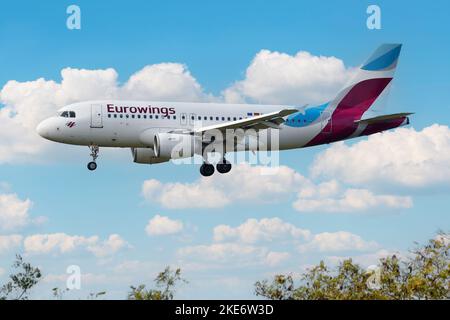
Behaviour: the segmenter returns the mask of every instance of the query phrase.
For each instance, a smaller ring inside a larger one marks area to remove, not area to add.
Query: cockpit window
[[[76,113],[73,111],[64,111],[60,113],[60,116],[63,117],[67,118],[71,117],[69,118],[74,118],[76,117]]]

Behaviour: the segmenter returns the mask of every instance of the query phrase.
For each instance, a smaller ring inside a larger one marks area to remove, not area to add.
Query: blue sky
[[[185,191],[201,184],[197,167],[166,164],[151,166],[133,164],[128,149],[102,152],[99,159],[99,169],[94,173],[86,171],[85,165],[89,158],[87,148],[50,145],[34,137],[29,120],[15,119],[26,124],[11,138],[6,121],[1,131],[0,162],[0,195],[16,195],[20,204],[29,199],[33,204],[26,210],[27,220],[21,225],[0,228],[0,236],[20,235],[23,241],[15,245],[0,246],[0,281],[4,282],[15,252],[24,253],[31,262],[41,266],[48,279],[32,293],[35,298],[49,298],[51,287],[64,286],[66,266],[76,263],[87,276],[81,290],[74,290],[67,297],[85,297],[89,291],[107,290],[109,298],[125,298],[129,284],[148,283],[166,265],[180,266],[191,283],[180,289],[179,298],[253,298],[252,284],[277,272],[298,271],[323,259],[331,261],[338,256],[352,256],[368,265],[372,256],[386,252],[403,252],[412,247],[414,241],[425,242],[439,229],[449,230],[448,197],[450,159],[448,130],[450,110],[450,45],[446,39],[450,30],[446,20],[450,5],[447,0],[416,4],[404,1],[376,1],[382,11],[382,30],[366,29],[368,1],[319,1],[313,2],[287,1],[229,1],[221,3],[208,1],[187,2],[183,1],[154,2],[150,1],[75,1],[81,9],[81,30],[67,30],[65,9],[73,2],[62,1],[40,3],[16,1],[3,4],[0,14],[0,34],[4,48],[0,52],[0,78],[2,107],[22,116],[29,112],[39,118],[62,101],[72,102],[84,96],[76,90],[77,82],[64,90],[61,100],[49,89],[49,96],[40,96],[41,88],[30,89],[39,78],[59,84],[62,79],[61,70],[67,68],[96,70],[113,68],[117,74],[117,87],[125,86],[131,76],[147,66],[170,62],[183,64],[194,80],[183,78],[190,86],[193,81],[201,87],[197,101],[208,95],[223,101],[224,91],[237,82],[249,81],[248,70],[261,49],[293,56],[300,51],[307,51],[313,56],[335,57],[345,64],[342,78],[351,67],[357,67],[381,43],[398,42],[404,45],[388,105],[389,113],[415,111],[412,128],[371,140],[366,149],[367,138],[347,142],[343,150],[331,145],[284,152],[279,156],[283,171],[287,176],[300,175],[317,187],[323,182],[336,181],[342,190],[363,189],[375,195],[410,201],[409,205],[383,205],[384,198],[376,198],[381,205],[362,209],[347,208],[331,213],[324,207],[306,213],[295,209],[293,205],[303,184],[296,181],[284,184],[287,190],[277,192],[270,202],[271,194],[264,186],[268,181],[284,186],[281,180],[256,180],[255,197],[227,196],[227,188],[236,188],[232,193],[243,193],[242,186],[253,186],[237,177],[206,184],[212,189],[216,188],[228,197],[228,205],[205,208],[192,207],[174,208],[160,199],[161,195],[148,195],[143,190],[144,181],[153,179],[170,190],[168,183],[180,183]],[[239,240],[238,231],[222,242],[213,239],[214,228],[222,224],[235,228],[252,218],[260,222],[265,218],[279,218],[284,228],[309,230],[310,239],[299,237],[284,238],[278,233],[256,241]],[[74,249],[63,252],[56,247],[45,250],[33,246],[33,235],[60,234],[99,238],[88,245],[78,240]],[[361,179],[350,176],[333,157],[339,155],[348,160],[355,154],[380,159],[379,167],[360,168]],[[148,235],[145,230],[147,224],[156,214],[183,223],[182,230],[166,235]],[[347,232],[338,241],[361,242],[361,246],[341,249],[313,247],[314,239],[322,242],[324,233]],[[210,259],[195,252],[217,249],[222,244],[227,257]],[[291,98],[282,96],[282,91],[274,91],[274,99],[308,98],[308,93],[300,86]],[[103,242],[112,234],[119,234],[121,241],[116,251]],[[385,160],[379,153],[398,148],[402,151]],[[267,263],[270,251],[281,257],[277,263]],[[31,137],[24,142],[15,138],[18,134]],[[321,91],[320,84],[311,74],[311,82]],[[339,85],[339,81],[325,88],[327,92]],[[23,156],[20,148],[32,149]],[[5,198],[3,209],[13,200]],[[18,81],[5,89],[9,80]],[[247,98],[256,98],[245,92],[240,92]],[[331,169],[323,168],[329,159]],[[105,251],[104,255],[94,253],[101,249]],[[149,98],[158,94],[150,91]]]

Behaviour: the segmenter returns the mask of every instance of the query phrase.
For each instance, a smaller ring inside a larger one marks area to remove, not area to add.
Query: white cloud
[[[183,223],[178,220],[173,220],[164,216],[156,215],[151,219],[150,219],[145,229],[148,235],[156,236],[160,235],[164,235],[173,234],[180,232],[183,228]]]
[[[92,253],[98,257],[104,257],[115,253],[128,245],[119,235],[115,234],[110,235],[106,240],[100,242],[98,236],[87,237],[74,235],[74,236],[63,233],[54,233],[52,234],[38,234],[27,236],[24,240],[24,246],[26,254],[38,254],[61,253],[66,253],[71,252],[77,249],[83,248]]]
[[[369,251],[377,248],[378,246],[377,242],[371,241],[367,242],[359,236],[345,231],[332,232],[334,233],[326,232],[317,234],[313,236],[312,240],[305,244],[300,245],[298,248],[301,253],[313,251],[325,252],[346,251]]]
[[[29,214],[28,213],[33,203],[28,199],[22,200],[15,194],[0,194],[0,230],[9,230],[16,229],[22,227],[26,225],[30,222]]]
[[[289,259],[290,255],[288,252],[270,252],[266,255],[265,259],[265,263],[270,266],[275,266],[279,265]]]
[[[311,169],[313,176],[325,176],[334,177],[349,183],[366,185],[370,183],[377,184],[393,184],[412,188],[429,187],[444,185],[450,185],[450,129],[446,126],[434,124],[420,131],[410,128],[403,128],[370,136],[367,140],[363,140],[351,145],[342,142],[334,144],[329,148],[318,155]]]
[[[88,245],[87,250],[91,252],[98,257],[103,257],[110,256],[122,249],[130,246],[120,235],[116,234],[111,234],[107,239],[100,243]]]
[[[284,238],[291,239],[307,239],[310,235],[310,231],[298,228],[292,224],[284,222],[279,218],[264,218],[260,220],[254,219],[249,219],[242,224],[234,228],[228,225],[220,225],[215,227],[213,231],[215,241],[237,240],[246,243],[255,243],[261,241],[271,241]]]
[[[4,275],[6,271],[2,268],[0,268],[0,277]]]
[[[302,183],[306,179],[291,168],[284,166],[274,168],[270,168],[259,166],[251,166],[244,163],[235,166],[229,174],[216,176],[214,179],[202,178],[193,183],[162,183],[154,179],[148,180],[143,183],[142,192],[143,196],[148,200],[158,202],[164,207],[173,209],[192,208],[212,208],[223,207],[234,201],[253,201],[267,203],[265,202],[275,201],[289,194]]]
[[[21,245],[22,241],[22,236],[17,234],[12,234],[14,235],[0,235],[0,254],[7,251],[12,249]]]
[[[24,241],[24,248],[27,253],[44,254],[54,252],[66,253],[72,251],[78,247],[97,243],[99,237],[95,236],[90,237],[76,236],[71,236],[64,233],[55,233],[51,234],[38,234],[27,236]]]
[[[130,99],[144,100],[149,99],[157,101],[202,101],[207,99],[200,85],[190,73],[186,66],[178,63],[161,63],[159,64],[149,65],[132,75],[122,89],[121,94]]]
[[[112,280],[113,279],[105,274],[81,273],[81,283],[84,285],[103,284],[107,284],[111,282]],[[62,283],[65,285],[70,275],[71,274],[49,274],[44,276],[42,281],[46,283]]]
[[[268,252],[266,248],[237,243],[215,243],[208,245],[201,245],[184,247],[179,249],[178,253],[181,257],[185,257],[207,261],[225,262],[233,261],[241,263],[256,263],[264,259]]]
[[[342,188],[337,181],[333,180],[316,185],[310,183],[301,188],[298,194],[298,199],[293,203],[293,207],[300,212],[314,212],[318,211],[325,212],[359,212],[376,208],[410,208],[413,204],[412,198],[408,196],[380,195],[375,194],[369,190],[365,189],[357,189],[353,188],[347,189]]]
[[[223,92],[226,102],[242,102],[248,100],[262,103],[285,104],[295,104],[295,105],[325,102],[333,98],[353,75],[353,69],[347,69],[342,61],[334,57],[316,56],[304,51],[300,51],[294,55],[266,50],[261,50],[255,57],[246,71],[245,79],[237,82]]]

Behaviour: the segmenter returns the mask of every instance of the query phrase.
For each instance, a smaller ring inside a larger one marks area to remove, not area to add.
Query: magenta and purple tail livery
[[[316,136],[307,143],[307,146],[315,145],[337,141],[366,134],[378,129],[381,131],[399,126],[405,123],[407,117],[401,116],[396,120],[391,119],[383,123],[370,124],[362,122],[358,123],[371,108],[375,102],[388,87],[392,82],[397,65],[402,45],[400,44],[385,44],[380,46],[360,68],[356,73],[350,85],[346,87],[338,94],[334,100],[317,107],[310,107],[303,113],[295,114],[289,117],[287,124],[289,126],[302,126],[302,123],[309,124],[315,121],[318,123],[324,124]],[[307,115],[311,115],[308,120],[304,121],[300,120]]]

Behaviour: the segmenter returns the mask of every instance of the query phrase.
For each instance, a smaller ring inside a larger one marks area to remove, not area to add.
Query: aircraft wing
[[[254,116],[239,120],[227,122],[209,126],[194,129],[194,133],[202,133],[207,132],[213,130],[217,130],[224,131],[228,129],[255,129],[256,131],[269,128],[279,129],[280,125],[285,122],[284,117],[299,111],[296,109],[282,109],[282,110],[261,115]]]
[[[359,121],[355,121],[355,123],[369,124],[373,124],[381,122],[388,120],[392,120],[406,117],[413,114],[414,113],[396,113],[398,114],[383,115],[371,118],[358,120]]]

